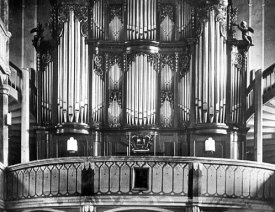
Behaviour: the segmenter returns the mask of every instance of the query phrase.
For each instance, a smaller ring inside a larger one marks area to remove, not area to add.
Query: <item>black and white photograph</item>
[[[0,212],[275,212],[275,0],[0,0]]]

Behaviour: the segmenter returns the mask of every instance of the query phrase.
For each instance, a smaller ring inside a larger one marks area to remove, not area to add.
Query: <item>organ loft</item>
[[[246,109],[245,87],[246,77],[246,56],[248,43],[235,39],[236,11],[232,5],[231,1],[223,0],[218,1],[138,0],[91,1],[77,0],[64,1],[60,0],[53,0],[50,25],[52,39],[46,40],[43,36],[43,27],[38,27],[33,42],[37,52],[38,76],[38,90],[37,125],[35,129],[37,140],[37,154],[39,158],[74,156],[132,156],[136,155],[163,156],[188,156],[244,159],[246,127],[244,113]],[[71,147],[73,151],[66,151]],[[204,151],[209,147],[211,151]]]

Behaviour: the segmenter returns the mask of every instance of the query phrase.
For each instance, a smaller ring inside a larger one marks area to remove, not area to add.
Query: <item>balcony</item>
[[[74,157],[70,158],[48,159],[6,167],[6,210],[13,210],[36,207],[51,208],[65,207],[80,208],[87,203],[99,208],[107,205],[126,206],[140,206],[140,202],[146,207],[152,206],[183,207],[189,205],[197,205],[202,208],[232,208],[230,207],[260,209],[264,211],[272,211],[275,205],[275,166],[268,164],[222,159],[183,157]],[[141,169],[147,173],[142,176]],[[142,178],[142,183],[138,182]]]

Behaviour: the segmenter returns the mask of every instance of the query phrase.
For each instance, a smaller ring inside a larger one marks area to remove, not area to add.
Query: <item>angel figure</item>
[[[238,27],[238,28],[242,33],[242,39],[250,46],[254,46],[254,44],[252,42],[252,37],[250,36],[250,32],[253,33],[254,33],[254,30],[250,27],[248,25],[246,21],[242,21],[239,25],[235,24],[232,25],[234,25]]]

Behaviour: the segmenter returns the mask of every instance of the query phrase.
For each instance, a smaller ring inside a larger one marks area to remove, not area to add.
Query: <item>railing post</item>
[[[22,69],[22,90],[21,117],[21,163],[24,163],[29,161],[29,119],[30,113],[29,98],[29,69]]]
[[[6,120],[8,112],[8,95],[9,89],[7,85],[2,85],[0,88],[0,162],[2,162],[6,167],[8,164],[8,128]]]
[[[257,70],[255,74],[255,88],[254,86],[255,94],[254,103],[255,107],[254,126],[254,139],[255,137],[254,144],[254,148],[255,152],[254,157],[255,161],[260,162],[262,162],[263,156],[263,147],[262,132],[262,128],[263,120],[262,122],[263,106],[263,98],[262,75],[262,70],[260,69],[261,70]]]

